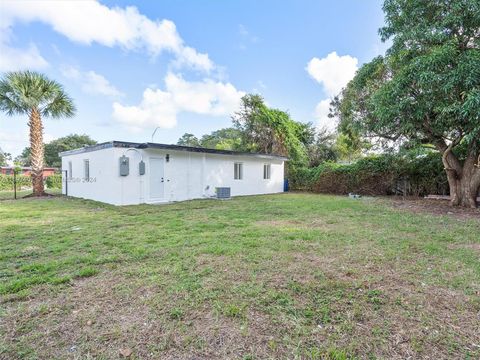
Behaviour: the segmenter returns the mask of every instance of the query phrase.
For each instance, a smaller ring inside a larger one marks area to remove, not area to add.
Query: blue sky
[[[385,45],[379,41],[378,28],[384,23],[380,0],[303,1],[235,0],[226,1],[172,0],[140,2],[130,1],[18,1],[0,0],[0,72],[28,69],[39,71],[60,82],[74,99],[78,110],[74,119],[44,119],[46,141],[72,133],[85,133],[99,141],[117,140],[149,141],[156,126],[160,127],[155,136],[155,142],[174,143],[186,131],[198,136],[219,128],[230,126],[230,114],[236,109],[240,97],[245,93],[254,92],[262,94],[269,105],[289,111],[294,119],[332,128],[334,124],[326,116],[328,101],[353,75],[358,66],[384,51]],[[16,155],[28,144],[28,130],[26,117],[10,118],[0,113],[0,148]]]

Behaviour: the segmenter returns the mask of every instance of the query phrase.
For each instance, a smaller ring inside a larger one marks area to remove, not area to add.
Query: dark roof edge
[[[288,160],[288,158],[283,156],[272,154],[253,153],[228,150],[213,149],[209,148],[193,147],[177,145],[164,144],[154,143],[145,143],[141,144],[137,147],[143,149],[148,148],[167,149],[171,150],[202,153],[218,154],[223,155],[244,156],[260,158],[276,159],[283,160]]]
[[[114,147],[114,143],[115,142],[112,141],[108,142],[100,143],[98,144],[84,147],[66,151],[62,152],[58,154],[60,157],[68,155],[71,155],[83,153],[95,151],[104,149]]]
[[[59,156],[65,156],[89,152],[115,147],[122,148],[132,148],[145,149],[149,148],[156,149],[163,149],[179,151],[204,153],[224,155],[243,156],[268,159],[274,159],[286,161],[288,160],[288,158],[280,155],[256,153],[243,152],[228,150],[223,150],[206,148],[185,146],[168,144],[152,143],[149,142],[145,143],[139,143],[119,141],[111,141],[94,145],[59,153]]]

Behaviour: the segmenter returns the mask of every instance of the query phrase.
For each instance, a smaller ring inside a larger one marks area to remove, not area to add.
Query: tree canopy
[[[361,67],[354,78],[341,93],[339,101],[334,102],[335,112],[340,118],[339,130],[357,131],[368,137],[378,137],[395,142],[404,141],[433,144],[442,154],[449,179],[453,204],[471,205],[480,184],[480,169],[473,167],[480,148],[480,2],[471,0],[386,0],[383,7],[386,23],[379,31],[383,41],[392,40],[392,45],[383,56],[379,56]],[[467,156],[464,163],[451,151],[461,144],[467,147]]]
[[[194,135],[190,133],[185,133],[178,139],[177,144],[177,145],[195,147],[201,147],[201,145],[199,139]]]
[[[294,121],[287,112],[272,108],[265,105],[263,98],[259,95],[248,94],[243,97],[240,110],[232,117],[234,127],[240,131],[243,147],[249,151],[283,155],[290,157],[290,164],[307,162],[306,146],[305,142],[311,141],[311,124],[305,124]]]
[[[61,159],[58,155],[58,153],[90,145],[94,145],[98,143],[87,135],[72,134],[70,135],[53,140],[46,144],[44,144],[45,152],[45,166],[61,168]],[[30,147],[26,147],[22,152],[15,160],[18,163],[23,166],[30,166]]]
[[[41,116],[57,118],[62,117],[70,117],[74,115],[76,109],[71,98],[65,92],[62,85],[55,81],[49,79],[42,74],[35,72],[25,71],[19,72],[10,72],[4,75],[0,83],[0,110],[10,115],[15,115],[30,114],[33,108],[37,110]]]
[[[244,150],[241,143],[241,137],[240,133],[237,129],[233,128],[223,128],[204,135],[199,139],[195,135],[188,133],[183,134],[177,142],[178,145],[187,146],[209,148],[213,149],[230,150],[235,150],[242,151]]]
[[[333,144],[335,138],[324,130],[319,131],[310,123],[305,123],[294,121],[287,112],[268,107],[260,95],[248,94],[242,98],[240,110],[232,116],[233,127],[217,130],[203,136],[199,139],[191,133],[185,133],[176,144],[188,146],[198,146],[208,148],[283,155],[290,157],[289,167],[298,166],[314,166],[326,160],[335,160],[337,156]]]
[[[225,128],[214,131],[209,134],[204,134],[200,140],[201,146],[207,148],[213,148],[217,149],[230,150],[245,151],[242,145],[241,140],[241,135],[238,129],[228,127],[230,128]]]

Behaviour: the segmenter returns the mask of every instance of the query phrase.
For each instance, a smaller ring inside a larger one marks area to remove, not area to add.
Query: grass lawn
[[[60,197],[0,202],[0,359],[116,359],[124,355],[131,359],[224,358],[254,359],[277,358],[433,358],[438,359],[479,358],[480,351],[480,219],[461,219],[446,215],[431,215],[393,208],[388,200],[353,200],[341,197],[294,193],[238,198],[228,201],[202,200],[159,206],[150,205],[115,207],[94,202]]]
[[[11,191],[0,191],[0,201],[3,200],[10,200],[14,199],[14,192],[13,190]],[[20,199],[24,197],[32,194],[32,189],[27,189],[29,190],[18,190],[17,193],[17,199]],[[60,195],[61,193],[61,189],[47,189],[44,191],[48,194],[53,195]]]

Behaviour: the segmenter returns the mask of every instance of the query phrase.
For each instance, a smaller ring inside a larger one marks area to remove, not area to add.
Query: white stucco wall
[[[283,192],[284,162],[280,160],[255,158],[248,156],[213,154],[154,149],[146,149],[126,152],[126,149],[116,147],[71,155],[62,156],[62,170],[68,170],[68,162],[72,161],[73,171],[73,178],[68,183],[68,195],[100,201],[116,205],[123,205],[177,201],[214,196],[216,187],[230,187],[232,196],[274,193]],[[151,198],[150,193],[150,158],[159,158],[164,160],[164,199]],[[124,154],[129,157],[130,171],[128,176],[119,176],[119,158]],[[234,180],[234,162],[243,162],[243,180]],[[89,160],[91,182],[87,182],[83,180],[85,158]],[[263,164],[271,164],[271,179],[263,179]],[[139,175],[138,164],[142,156],[146,166],[146,172],[144,176]],[[169,161],[165,162],[166,154],[169,154]],[[65,194],[65,182],[62,190]]]

